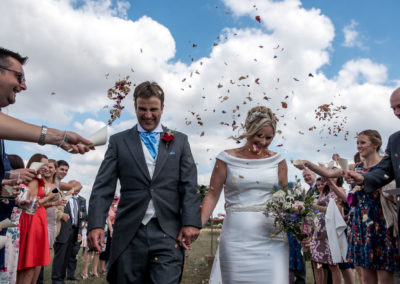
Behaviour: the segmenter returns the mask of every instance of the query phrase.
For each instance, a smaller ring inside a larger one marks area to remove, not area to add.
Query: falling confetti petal
[[[260,23],[261,23],[261,17],[259,16],[255,16],[256,21]]]

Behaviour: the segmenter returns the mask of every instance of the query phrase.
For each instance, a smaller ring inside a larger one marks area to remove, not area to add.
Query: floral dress
[[[311,252],[312,256],[312,261],[319,263],[328,264],[333,264],[331,253],[328,240],[328,237],[325,224],[325,214],[322,214],[319,218],[317,227],[314,232],[312,240]],[[334,198],[334,192],[330,192],[326,194],[322,194],[318,201],[317,205],[327,207],[330,199]]]
[[[352,189],[353,201],[349,214],[348,247],[348,261],[367,269],[374,270],[381,270],[394,271],[399,262],[398,259],[398,240],[393,235],[393,228],[386,228],[386,224],[381,205],[379,195],[379,190],[369,193],[364,192],[359,186]],[[364,168],[362,163],[356,165],[356,170],[364,173],[375,170],[376,166],[369,168],[371,169]]]

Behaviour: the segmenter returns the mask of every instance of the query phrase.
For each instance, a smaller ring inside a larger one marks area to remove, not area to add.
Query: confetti
[[[111,117],[108,121],[108,124],[111,125],[116,119],[120,117],[121,112],[124,108],[125,107],[121,105],[122,100],[129,94],[132,83],[133,82],[129,81],[129,76],[126,76],[126,77],[119,81],[115,82],[114,86],[108,90],[107,95],[108,98],[115,101],[115,103],[110,111]]]
[[[282,108],[286,109],[288,106],[286,102],[281,102]]]
[[[238,178],[234,177],[232,179],[232,183],[235,183],[237,179]]]
[[[261,23],[261,17],[259,16],[255,16],[256,21],[260,23]]]

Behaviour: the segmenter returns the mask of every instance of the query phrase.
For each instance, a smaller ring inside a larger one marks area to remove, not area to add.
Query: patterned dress
[[[328,240],[328,237],[325,224],[325,213],[319,217],[317,229],[316,228],[313,235],[311,251],[312,257],[312,261],[319,263],[328,264],[333,264],[331,253]],[[318,201],[317,205],[327,207],[330,199],[334,198],[334,193],[332,192],[325,194],[323,192],[321,197]]]
[[[348,261],[367,269],[376,270],[381,270],[394,271],[399,262],[398,259],[398,242],[397,238],[393,237],[393,232],[392,227],[387,229],[379,197],[378,189],[371,193],[366,193],[362,190],[357,190],[357,187],[352,190],[355,199],[349,213],[348,250]],[[374,170],[377,167],[371,167],[370,169],[364,168],[362,163],[356,165],[357,170],[364,173]]]

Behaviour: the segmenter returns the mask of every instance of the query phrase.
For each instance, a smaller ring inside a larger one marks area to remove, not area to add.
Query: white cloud
[[[360,33],[357,29],[358,23],[353,18],[350,23],[343,28],[344,37],[345,37],[344,41],[342,45],[346,47],[357,47],[361,49],[366,49],[368,48],[364,45],[364,41],[363,38]]]
[[[49,125],[65,128],[68,124],[87,136],[105,124],[108,110],[102,107],[110,102],[106,96],[107,90],[117,78],[130,74],[136,84],[145,80],[157,80],[164,90],[166,95],[163,124],[188,134],[195,159],[198,164],[200,183],[207,184],[217,154],[224,149],[238,146],[227,137],[237,133],[232,132],[232,123],[240,124],[251,107],[261,104],[271,107],[279,118],[279,128],[284,132],[272,142],[272,150],[281,152],[289,159],[306,158],[316,161],[328,161],[334,151],[346,157],[352,157],[356,147],[353,138],[356,132],[368,128],[380,130],[385,142],[390,133],[397,129],[398,122],[390,110],[388,101],[394,82],[388,82],[387,67],[367,58],[348,60],[334,78],[329,78],[320,70],[328,64],[333,53],[334,25],[319,9],[304,9],[298,0],[275,1],[257,0],[253,1],[231,0],[224,1],[235,17],[262,17],[259,28],[238,27],[221,30],[221,42],[212,48],[209,55],[188,65],[175,58],[175,39],[167,28],[146,15],[135,21],[125,18],[128,5],[107,1],[87,1],[83,7],[73,9],[73,1],[29,0],[7,0],[0,2],[0,26],[13,25],[13,29],[3,29],[0,39],[9,48],[31,56],[25,68],[29,90],[18,95],[18,103],[9,108],[11,115],[28,120],[44,120]],[[42,148],[32,145],[24,144],[30,151],[45,150],[56,156],[69,157],[71,168],[69,178],[82,181],[88,194],[105,151],[105,146],[83,156],[68,156],[55,147]],[[130,128],[136,123],[131,96],[124,101],[123,119],[115,121],[109,129],[110,134]],[[319,105],[331,103],[348,107],[329,123],[315,120],[315,110]],[[338,137],[327,134],[329,126],[339,122],[347,116],[347,124],[342,127],[350,132],[346,143],[341,132]],[[290,177],[301,173],[289,165]],[[281,101],[288,102],[288,109],[281,109]],[[314,125],[318,128],[312,131],[307,130]],[[200,126],[196,114],[204,125]],[[242,76],[249,76],[242,80],[238,80]]]

